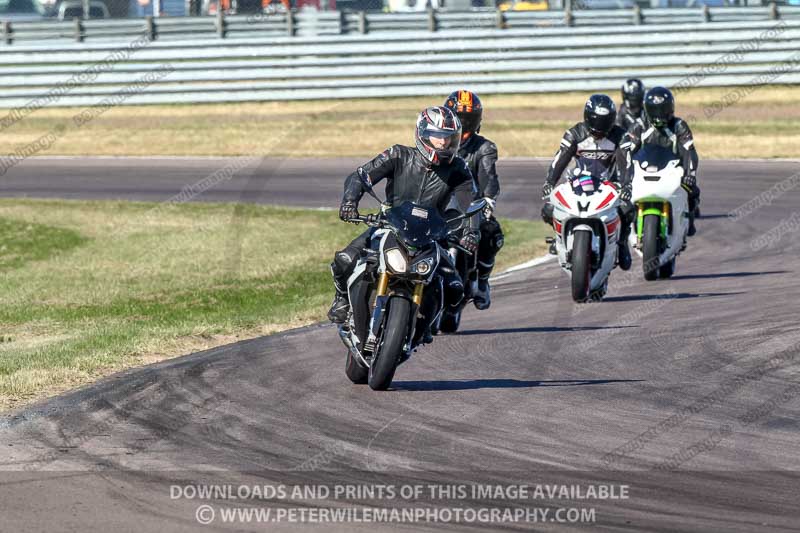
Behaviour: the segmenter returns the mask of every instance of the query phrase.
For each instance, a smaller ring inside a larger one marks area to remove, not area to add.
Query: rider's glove
[[[632,189],[630,184],[618,186],[619,193],[619,197],[623,202],[627,202],[631,200],[632,194]]]
[[[493,215],[495,208],[496,204],[496,200],[488,197],[483,198],[485,199],[487,205],[484,209],[483,214],[486,219],[491,219]]]
[[[342,221],[356,223],[359,222],[356,220],[359,215],[358,209],[356,204],[352,202],[343,202],[340,206],[339,213],[339,217]]]
[[[469,232],[464,235],[461,239],[459,245],[473,255],[477,251],[479,242],[479,234],[473,232]]]
[[[548,201],[550,196],[552,193],[554,188],[552,187],[554,186],[549,183],[545,183],[542,188],[542,200]]]
[[[696,185],[696,177],[693,173],[685,175],[682,179],[682,186],[686,191],[691,193]]]

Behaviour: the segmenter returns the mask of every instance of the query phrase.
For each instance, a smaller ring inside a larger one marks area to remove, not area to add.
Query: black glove
[[[477,251],[479,242],[479,234],[469,232],[464,235],[460,240],[459,245],[473,255]]]
[[[624,202],[630,202],[632,195],[632,188],[630,184],[625,184],[627,185],[622,185],[618,186],[619,194],[619,198]]]
[[[351,202],[343,202],[340,206],[339,213],[339,217],[342,221],[354,223],[358,222],[356,219],[359,215],[358,209],[356,204]]]
[[[553,185],[552,185],[548,182],[547,182],[543,185],[542,190],[542,200],[543,200],[547,201],[552,193],[554,189]]]

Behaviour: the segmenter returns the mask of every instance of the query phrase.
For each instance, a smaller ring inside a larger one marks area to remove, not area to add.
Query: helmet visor
[[[463,133],[473,133],[477,132],[481,122],[481,114],[473,112],[470,113],[466,112],[462,112],[457,114],[461,122]]]
[[[614,126],[615,114],[607,114],[603,115],[595,114],[590,114],[587,121],[590,132],[591,133],[596,136],[604,136],[608,134]]]
[[[628,109],[635,113],[639,113],[642,109],[643,103],[643,95],[631,95],[625,98],[625,104]]]
[[[663,106],[655,105],[646,105],[645,110],[647,117],[652,124],[657,127],[663,127],[669,120],[669,114],[667,110]]]
[[[420,137],[423,142],[436,153],[440,161],[447,161],[451,160],[453,156],[457,154],[460,146],[461,138],[461,126],[455,129],[441,129],[429,124],[421,133]]]

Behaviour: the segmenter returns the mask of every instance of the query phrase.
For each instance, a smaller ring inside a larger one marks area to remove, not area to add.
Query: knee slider
[[[351,269],[358,257],[358,254],[352,250],[345,248],[344,250],[337,252],[331,265],[332,272],[335,274],[345,274]]]

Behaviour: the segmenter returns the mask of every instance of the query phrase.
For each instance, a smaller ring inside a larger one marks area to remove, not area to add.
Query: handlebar
[[[347,222],[358,223],[363,223],[371,227],[379,227],[382,222],[380,214],[369,214],[367,215],[360,215],[354,218],[347,219]]]
[[[380,213],[374,214],[360,215],[356,217],[348,219],[347,222],[356,223],[362,223],[370,227],[383,227],[385,221]],[[472,255],[472,252],[463,247],[459,244],[460,239],[455,232],[451,232],[445,239],[448,245],[452,246],[467,254]]]

